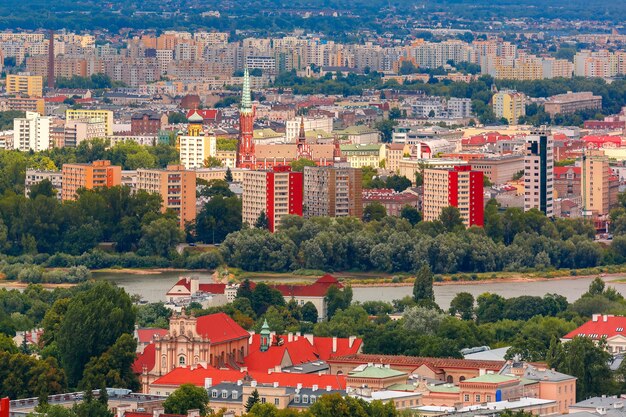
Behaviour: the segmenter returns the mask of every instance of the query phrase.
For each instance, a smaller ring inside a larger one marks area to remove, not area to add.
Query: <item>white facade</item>
[[[50,145],[50,125],[51,121],[50,117],[41,116],[35,112],[26,112],[25,118],[18,118],[14,119],[14,125],[13,148],[14,149],[26,152],[30,150],[37,152],[49,149]]]
[[[180,162],[187,169],[203,168],[205,159],[211,156],[215,157],[217,153],[216,137],[212,136],[180,136],[179,141],[180,149],[179,154],[180,158]]]
[[[304,128],[305,132],[316,130],[322,130],[329,133],[333,131],[333,119],[329,117],[321,117],[317,118],[304,118]],[[299,135],[300,126],[301,122],[301,118],[296,117],[295,119],[289,120],[286,123],[286,138],[288,143],[294,143]]]

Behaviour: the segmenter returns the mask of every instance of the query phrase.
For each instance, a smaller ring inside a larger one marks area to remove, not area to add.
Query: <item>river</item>
[[[558,279],[541,281],[511,282],[459,283],[444,285],[435,285],[434,289],[436,301],[442,309],[447,309],[451,301],[458,292],[468,292],[476,296],[486,292],[495,293],[507,298],[523,295],[540,296],[550,293],[555,293],[563,295],[571,302],[576,300],[586,291],[593,278],[580,278],[576,279]],[[210,274],[201,272],[178,272],[168,271],[166,272],[141,275],[136,274],[97,272],[92,275],[97,279],[105,279],[115,283],[131,294],[138,294],[145,300],[149,302],[163,301],[167,290],[182,276],[198,276],[201,282],[211,282]],[[353,288],[353,300],[362,302],[376,300],[389,302],[412,294],[412,287],[371,286]],[[626,296],[626,284],[615,283],[616,290]],[[604,278],[607,283],[622,278],[615,276]],[[299,282],[307,278],[298,278]]]

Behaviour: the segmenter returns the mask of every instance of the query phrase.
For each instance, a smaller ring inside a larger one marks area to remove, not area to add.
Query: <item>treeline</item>
[[[119,87],[124,87],[123,83],[111,80],[110,76],[100,73],[84,77],[75,75],[70,78],[58,77],[55,82],[56,88],[81,89],[101,90]]]
[[[280,229],[274,234],[259,229],[245,229],[228,235],[220,248],[225,261],[229,265],[249,271],[287,271],[303,268],[330,271],[363,271],[414,272],[426,261],[435,273],[547,270],[553,268],[585,268],[624,262],[626,253],[621,247],[607,248],[593,241],[595,230],[590,222],[580,219],[549,219],[537,210],[525,212],[515,207],[500,211],[496,202],[491,200],[486,207],[484,228],[473,227],[465,230],[457,208],[445,208],[439,220],[431,222],[420,222],[413,225],[410,221],[419,219],[387,217],[368,222],[353,218],[304,218],[293,216],[283,218]]]

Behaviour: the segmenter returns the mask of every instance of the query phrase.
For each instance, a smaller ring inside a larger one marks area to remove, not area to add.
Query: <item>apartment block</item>
[[[305,167],[303,175],[304,187],[304,216],[308,218],[314,216],[337,217],[353,216],[358,218],[362,217],[362,170],[356,168],[336,166],[328,166],[324,167]]]
[[[109,110],[98,110],[76,109],[66,109],[66,120],[70,121],[73,120],[91,120],[100,121],[105,124],[105,131],[107,136],[113,135],[113,112]]]
[[[44,115],[45,113],[45,102],[43,98],[38,98],[22,97],[18,96],[16,97],[11,97],[3,99],[0,102],[3,111],[6,110],[22,111],[27,112],[35,112]]]
[[[63,177],[62,192],[62,200],[64,201],[76,199],[78,190],[82,188],[88,189],[92,189],[100,187],[111,187],[121,185],[121,166],[112,166],[109,160],[101,160],[90,163],[81,164],[77,163],[73,164],[64,164],[62,168]]]
[[[268,219],[268,228],[272,233],[279,227],[282,217],[288,214],[303,216],[303,173],[297,172],[291,172],[291,168],[287,166],[276,166],[270,171],[251,171],[245,172],[243,181],[242,212],[243,222],[253,226],[263,211]]]
[[[521,155],[505,155],[501,156],[488,158],[478,158],[470,160],[469,163],[472,169],[482,171],[492,184],[503,184],[513,179],[513,176],[524,169],[524,157]]]
[[[39,113],[27,111],[24,118],[15,118],[13,121],[13,148],[21,151],[26,152],[31,150],[37,152],[49,149],[50,145],[50,127],[51,121],[50,117],[41,116]]]
[[[25,196],[28,197],[30,196],[31,188],[35,185],[45,180],[49,180],[53,187],[57,192],[56,197],[61,200],[61,196],[62,182],[63,176],[61,171],[52,171],[31,169],[27,169],[25,177]]]
[[[104,122],[96,119],[86,119],[84,120],[66,120],[64,130],[64,146],[77,147],[82,141],[98,138],[106,138],[106,126]]]
[[[499,118],[503,118],[507,119],[508,123],[514,125],[518,123],[520,117],[525,116],[525,104],[526,98],[524,94],[516,91],[508,91],[502,91],[495,94],[492,99],[493,110],[496,117]]]
[[[21,73],[19,74],[8,74],[6,78],[6,92],[9,94],[24,94],[30,97],[42,97],[43,93],[43,76],[30,75],[29,73]]]
[[[587,214],[596,216],[608,213],[610,208],[609,188],[609,178],[612,174],[609,165],[609,159],[602,150],[585,150],[583,155],[582,174],[582,184],[583,208]]]
[[[580,110],[585,110],[602,109],[602,96],[596,96],[591,92],[569,92],[566,94],[562,94],[549,97],[544,105],[545,111],[553,117],[557,114],[564,114],[573,113]]]
[[[314,130],[318,131],[320,130],[329,133],[333,131],[333,118],[329,117],[320,117],[316,118],[306,118],[302,119],[304,123],[304,128],[305,132],[313,131]],[[286,134],[287,142],[295,143],[296,139],[299,135],[301,120],[301,118],[294,118],[286,122]]]
[[[526,152],[524,162],[524,210],[527,211],[534,208],[541,211],[549,217],[554,216],[554,169],[553,138],[548,132],[540,131],[527,136],[526,141]]]
[[[165,170],[161,169],[138,169],[136,177],[135,189],[159,194],[162,199],[162,211],[172,210],[178,215],[180,227],[184,228],[186,223],[195,220],[196,214],[196,172],[187,170],[183,165],[169,165]]]
[[[443,209],[450,206],[458,208],[465,226],[483,226],[484,216],[483,173],[472,169],[469,165],[455,167],[448,169],[424,169],[423,217],[425,221],[433,221],[439,219]]]

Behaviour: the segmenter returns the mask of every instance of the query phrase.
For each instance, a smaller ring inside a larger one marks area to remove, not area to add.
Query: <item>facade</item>
[[[517,174],[524,169],[524,157],[521,155],[507,155],[490,158],[478,158],[470,160],[469,163],[473,170],[482,171],[492,184],[503,184],[512,180],[515,174]]]
[[[609,353],[616,354],[626,352],[626,334],[624,330],[626,327],[626,317],[610,315],[593,314],[592,319],[588,321],[581,326],[562,337],[560,341],[565,342],[572,340],[575,337],[587,337],[598,343],[604,338],[606,341],[606,348]]]
[[[76,109],[66,109],[66,121],[75,120],[95,120],[103,122],[105,125],[105,131],[107,136],[113,136],[113,112],[109,110],[98,110]]]
[[[277,229],[283,216],[290,214],[303,216],[303,174],[298,172],[292,172],[289,166],[275,166],[272,170],[264,171],[250,171],[245,173],[243,181],[242,210],[243,222],[253,226],[263,211],[268,218],[268,229],[272,232]]]
[[[357,145],[341,145],[340,147],[341,153],[346,159],[352,168],[362,168],[367,166],[375,168],[379,168],[381,162],[385,159],[386,149],[384,144],[361,145],[355,144]]]
[[[66,120],[64,131],[64,146],[69,146],[74,147],[78,146],[81,142],[95,138],[106,138],[106,128],[105,123],[96,119],[86,119],[84,120]]]
[[[305,167],[303,175],[304,191],[303,211],[305,217],[321,216],[330,217],[341,217],[350,216],[358,218],[362,217],[362,204],[361,200],[362,190],[362,170],[349,167],[328,166],[326,167]]]
[[[213,135],[206,135],[203,130],[203,119],[199,114],[195,113],[189,117],[188,122],[187,135],[178,135],[177,140],[177,145],[179,152],[180,163],[187,169],[194,169],[203,168],[205,160],[212,156],[217,156],[217,138]]]
[[[31,75],[28,73],[21,73],[19,74],[7,74],[6,81],[6,90],[7,94],[13,94],[17,95],[24,94],[30,97],[43,97],[43,77],[35,75]]]
[[[526,154],[524,162],[524,210],[537,209],[551,218],[554,214],[554,172],[553,137],[545,131],[526,136]]]
[[[574,197],[578,197],[582,196],[582,171],[581,167],[569,166],[564,167],[554,167],[554,189],[557,198]]]
[[[573,113],[580,110],[587,110],[602,109],[602,96],[596,96],[591,92],[579,92],[575,93],[569,92],[566,94],[556,95],[548,98],[544,105],[545,111],[553,117],[557,114],[566,114]]]
[[[131,135],[136,136],[153,135],[157,135],[161,129],[167,122],[167,115],[165,114],[160,115],[154,112],[143,112],[141,113],[136,113],[131,116]]]
[[[24,118],[15,118],[13,121],[13,149],[19,150],[24,152],[31,151],[37,152],[49,149],[51,144],[50,141],[50,131],[51,117],[42,116],[38,113],[27,111]]]
[[[333,118],[329,117],[309,117],[305,118],[294,118],[286,121],[286,136],[287,142],[294,143],[299,135],[301,122],[303,122],[305,132],[316,131],[323,131],[329,133],[333,131]]]
[[[406,205],[414,208],[420,211],[420,199],[418,195],[412,192],[397,192],[392,189],[367,189],[363,191],[362,202],[364,208],[375,202],[384,206],[386,211],[387,216],[400,216],[402,210]]]
[[[495,94],[492,99],[493,110],[496,117],[499,118],[506,118],[509,124],[514,125],[518,124],[519,118],[525,115],[525,106],[526,98],[524,94],[516,91],[502,91]]]
[[[414,148],[410,145],[398,143],[390,143],[385,145],[386,147],[386,151],[385,167],[388,171],[392,172],[397,173],[399,169],[399,162],[405,158],[409,158]]]
[[[609,179],[612,174],[609,165],[609,159],[602,150],[585,150],[583,154],[582,174],[583,200],[583,209],[586,214],[591,214],[595,216],[609,213],[610,207],[610,192]]]
[[[109,161],[104,160],[102,161],[95,161],[90,164],[64,164],[62,168],[63,179],[62,190],[62,200],[64,201],[76,199],[77,191],[82,188],[88,189],[92,189],[100,187],[111,187],[121,185],[121,167],[111,165]]]
[[[29,198],[31,187],[45,180],[50,181],[53,187],[57,192],[56,197],[61,200],[62,178],[63,180],[62,171],[47,171],[32,169],[27,169],[25,177],[25,196]]]
[[[183,165],[169,165],[166,170],[158,169],[138,169],[135,189],[159,194],[162,199],[162,211],[171,210],[178,215],[180,227],[184,228],[187,223],[195,220],[196,214],[196,175],[195,171],[186,170]]]
[[[6,106],[6,110],[25,111],[36,112],[40,114],[40,115],[44,115],[45,111],[45,100],[42,98],[26,97],[22,97],[19,96],[15,97],[10,97],[2,100],[1,105]]]
[[[423,216],[425,221],[433,221],[439,218],[443,209],[449,206],[457,207],[466,227],[475,226],[483,226],[484,205],[483,184],[483,172],[472,170],[470,166],[456,166],[451,169],[425,169],[424,174]]]

